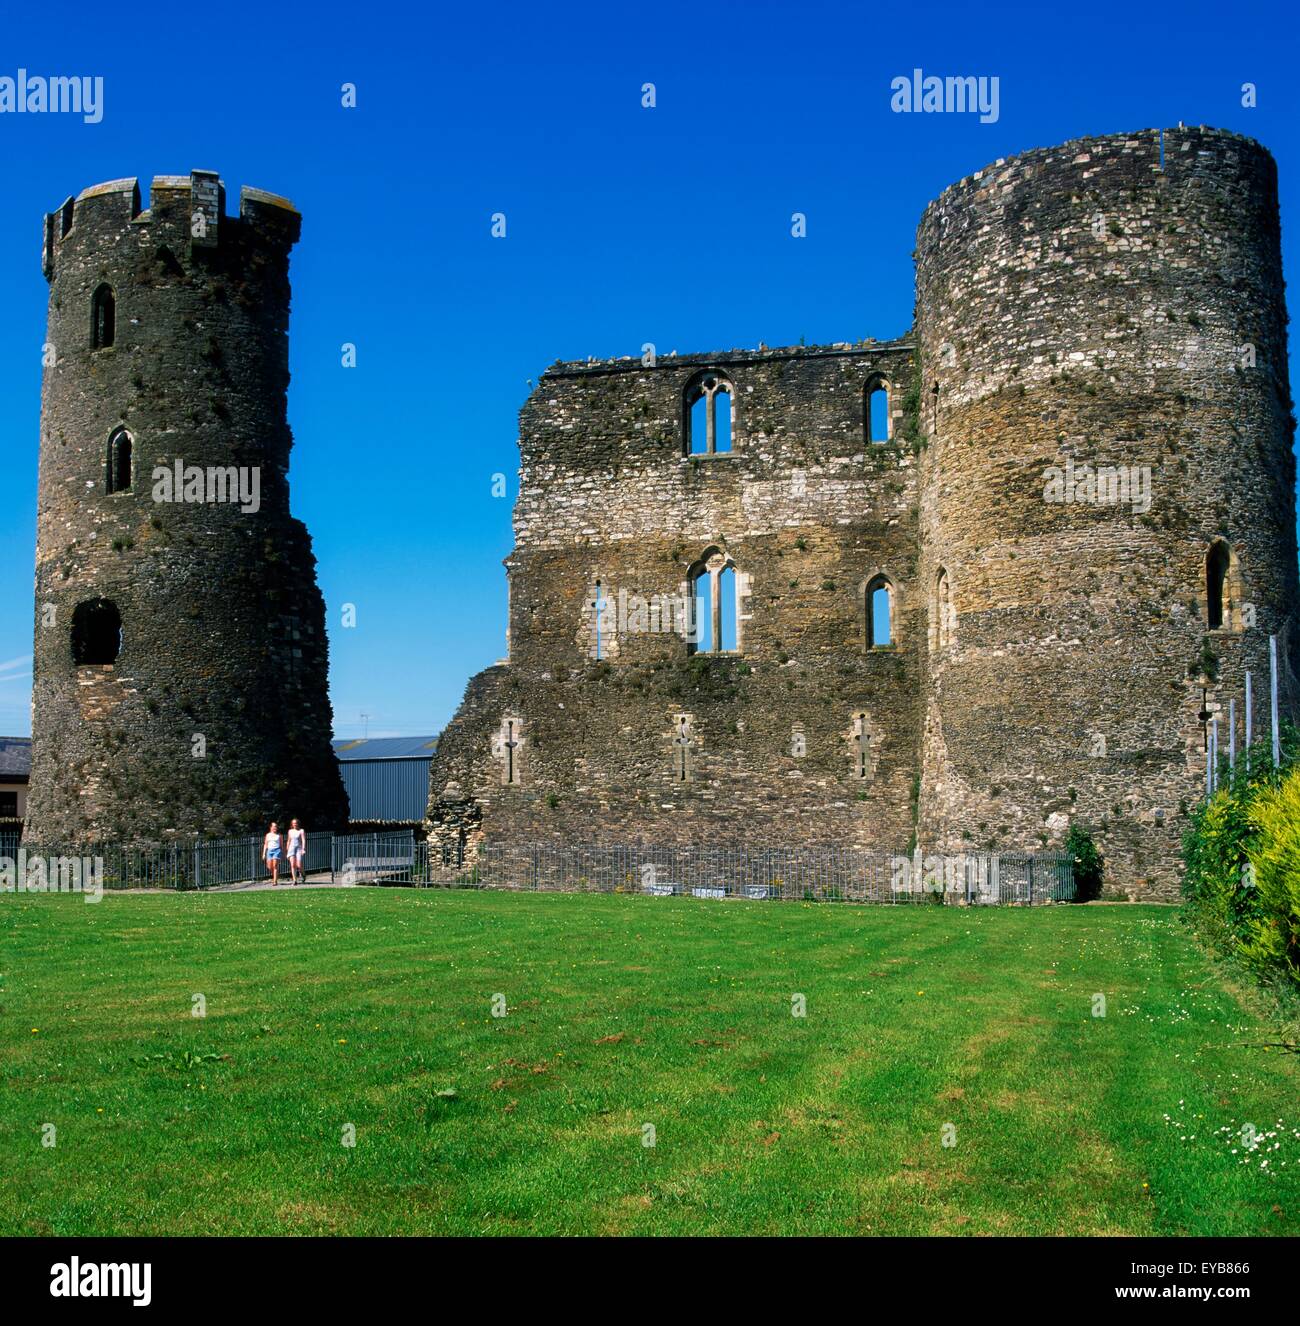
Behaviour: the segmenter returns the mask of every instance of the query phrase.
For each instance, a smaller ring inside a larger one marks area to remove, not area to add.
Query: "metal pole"
[[[1212,762],[1213,758],[1210,744],[1207,738],[1206,747],[1206,773],[1205,777],[1206,787],[1206,801],[1210,800],[1213,794],[1212,781]]]
[[[1275,769],[1280,766],[1280,743],[1277,654],[1277,635],[1270,635],[1270,696],[1273,764]]]
[[[1219,757],[1219,741],[1218,730],[1219,718],[1217,714],[1210,719],[1211,784],[1211,795],[1218,791],[1219,771],[1218,765]]]
[[[1252,708],[1252,674],[1248,669],[1245,674],[1245,725],[1244,738],[1246,771],[1249,775],[1250,769],[1253,713]]]
[[[1236,737],[1235,697],[1229,700],[1229,767],[1230,773],[1235,773]]]

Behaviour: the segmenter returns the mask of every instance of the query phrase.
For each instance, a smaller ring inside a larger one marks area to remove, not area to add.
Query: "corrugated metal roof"
[[[340,770],[345,789],[348,794],[351,820],[380,820],[417,821],[423,819],[427,810],[429,795],[429,764],[420,758],[398,758],[388,759],[342,761]]]
[[[23,737],[0,737],[0,776],[29,778],[31,763],[31,738]]]
[[[341,761],[412,758],[431,759],[436,748],[437,736],[416,736],[412,737],[397,737],[345,739],[334,739],[333,745],[337,758]]]

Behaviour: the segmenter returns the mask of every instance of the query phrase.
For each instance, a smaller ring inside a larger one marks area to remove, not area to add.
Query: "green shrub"
[[[1213,797],[1194,808],[1183,841],[1185,872],[1183,887],[1187,913],[1209,943],[1223,952],[1238,953],[1258,970],[1285,971],[1296,978],[1296,909],[1300,883],[1287,876],[1286,853],[1295,849],[1300,826],[1289,830],[1285,818],[1300,802],[1300,790],[1291,785],[1300,772],[1295,768],[1298,744],[1296,728],[1286,723],[1282,731],[1280,768],[1273,764],[1270,741],[1260,742],[1251,748],[1249,774],[1243,755],[1232,773],[1221,763],[1219,788]],[[1260,887],[1261,869],[1268,880],[1268,890]]]
[[[1185,834],[1183,847],[1186,869],[1182,892],[1201,922],[1210,925],[1215,942],[1231,946],[1233,939],[1242,937],[1255,915],[1255,896],[1244,871],[1248,858],[1248,843],[1252,831],[1249,819],[1250,807],[1262,784],[1253,775],[1232,780],[1193,812],[1191,825]]]
[[[1243,754],[1232,773],[1222,763],[1219,787],[1212,799],[1200,803],[1193,811],[1183,842],[1185,873],[1182,893],[1199,918],[1239,939],[1249,932],[1258,914],[1258,900],[1245,869],[1254,830],[1250,820],[1251,806],[1263,791],[1276,785],[1279,772],[1272,763],[1271,743],[1259,742],[1251,748],[1249,773]],[[1284,727],[1281,745],[1281,770],[1286,770],[1296,759],[1297,731],[1288,724]]]
[[[1300,769],[1293,769],[1280,784],[1263,787],[1249,809],[1249,824],[1254,833],[1249,846],[1249,876],[1253,876],[1254,913],[1250,919],[1242,951],[1251,964],[1268,972],[1282,969],[1291,980],[1300,983]]]

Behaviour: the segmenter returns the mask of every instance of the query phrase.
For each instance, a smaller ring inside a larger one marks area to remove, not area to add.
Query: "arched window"
[[[866,440],[872,443],[883,443],[892,440],[891,389],[887,380],[877,376],[868,379],[865,387],[864,410],[864,421]]]
[[[710,549],[690,572],[694,619],[694,641],[687,640],[690,653],[739,652],[738,577],[733,563],[720,550]]]
[[[685,397],[685,454],[690,455],[726,454],[732,451],[733,430],[732,385],[720,375],[706,372],[688,386]]]
[[[101,284],[95,291],[92,297],[91,324],[91,349],[96,350],[113,346],[115,337],[115,299],[112,287],[107,284]]]
[[[934,649],[941,650],[947,648],[951,642],[953,612],[949,579],[946,569],[940,568],[936,577],[933,624],[934,628]]]
[[[705,569],[696,575],[692,588],[694,620],[694,641],[690,648],[690,652],[706,653],[713,652],[713,615],[712,611],[713,593],[713,579]]]
[[[887,577],[877,576],[866,585],[864,593],[865,635],[866,649],[891,647],[894,643],[893,618],[893,587]]]
[[[110,494],[130,490],[132,486],[132,437],[125,429],[118,429],[110,437],[108,447],[106,469],[106,492]]]
[[[79,665],[109,665],[114,664],[122,648],[123,636],[121,616],[115,604],[108,600],[101,598],[78,603],[73,612],[71,642],[74,664]]]
[[[1210,629],[1237,629],[1239,624],[1237,613],[1237,572],[1236,561],[1229,544],[1221,539],[1216,539],[1211,544],[1206,556],[1206,606],[1207,624]]]
[[[719,607],[719,616],[718,647],[721,652],[735,652],[738,646],[737,599],[737,576],[734,566],[726,565],[717,574],[717,596]]]

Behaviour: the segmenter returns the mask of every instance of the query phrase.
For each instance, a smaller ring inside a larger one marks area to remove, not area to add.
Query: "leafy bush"
[[[1222,786],[1213,799],[1196,807],[1184,839],[1185,875],[1182,892],[1201,922],[1210,926],[1215,943],[1230,946],[1245,934],[1256,915],[1257,899],[1245,868],[1251,831],[1249,816],[1252,803],[1263,786],[1263,776],[1253,768],[1249,778],[1243,773]]]
[[[1300,867],[1286,862],[1286,855],[1300,845],[1300,824],[1288,825],[1286,817],[1300,807],[1300,787],[1293,786],[1300,773],[1295,766],[1300,737],[1289,723],[1282,732],[1280,768],[1273,765],[1270,742],[1259,743],[1251,748],[1249,773],[1241,757],[1234,773],[1221,766],[1218,791],[1195,808],[1183,841],[1185,872],[1183,888],[1188,914],[1210,944],[1221,951],[1239,953],[1258,970],[1285,971],[1300,980],[1300,957],[1296,947],[1300,932]],[[1268,880],[1267,891],[1260,886],[1261,872]]]
[[[1251,964],[1267,971],[1284,970],[1293,981],[1300,982],[1300,769],[1293,769],[1279,785],[1270,785],[1261,790],[1250,808],[1249,823],[1255,834],[1249,846],[1249,877],[1253,875],[1254,915],[1250,918],[1242,951]]]

